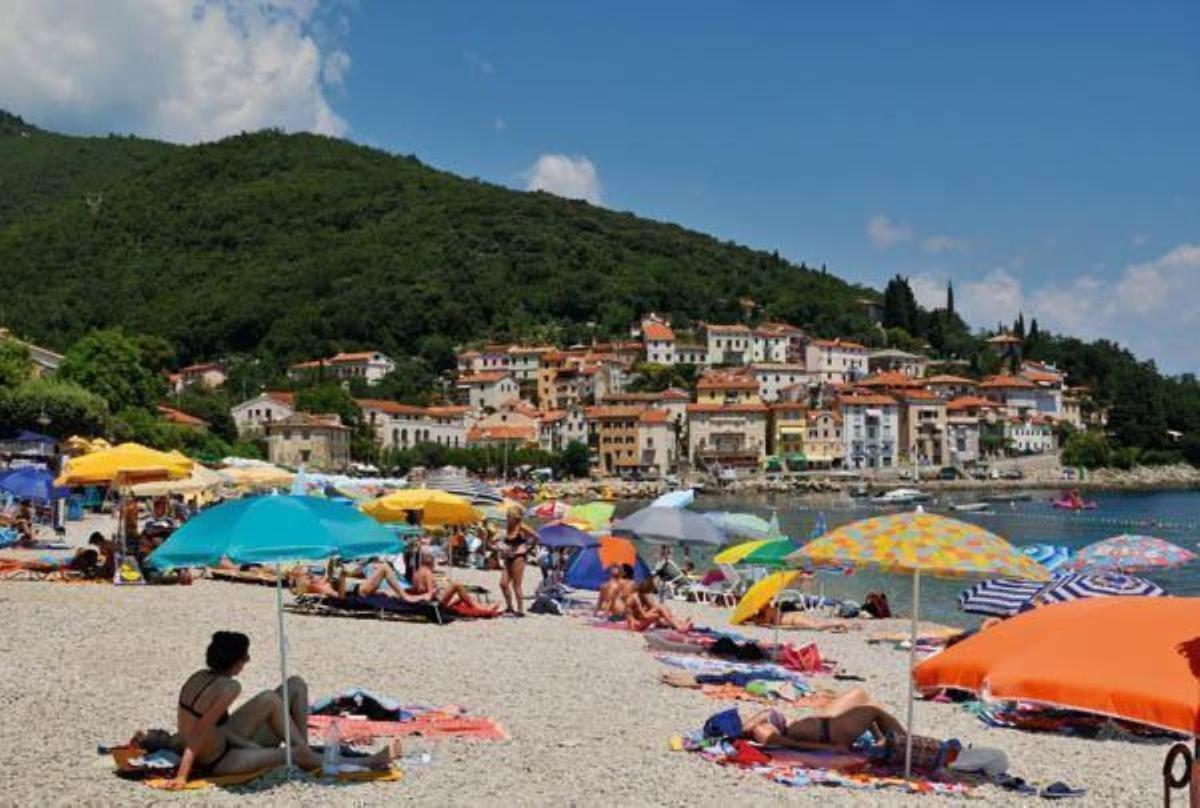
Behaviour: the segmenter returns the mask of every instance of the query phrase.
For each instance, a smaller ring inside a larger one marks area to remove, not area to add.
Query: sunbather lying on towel
[[[653,577],[647,577],[635,587],[633,593],[626,601],[628,609],[627,623],[631,630],[640,632],[652,627],[659,626],[682,632],[688,632],[692,626],[691,620],[679,620],[663,605],[657,599],[655,592],[655,582]]]
[[[814,617],[798,611],[780,611],[779,607],[767,604],[750,619],[752,623],[767,627],[776,627],[820,631],[845,632],[854,625],[851,621],[836,619],[823,619]]]
[[[784,747],[800,750],[829,750],[848,751],[857,739],[868,731],[878,742],[904,743],[904,728],[900,722],[878,705],[872,702],[868,694],[860,688],[855,688],[834,700],[827,708],[816,714],[790,721],[778,710],[767,710],[757,713],[742,721],[741,736],[766,746]]]
[[[610,578],[599,589],[596,610],[596,614],[619,618],[625,618],[627,610],[627,601],[633,596],[636,585],[633,579],[634,571],[632,566],[628,564],[613,564],[609,569]]]
[[[432,553],[427,550],[422,550],[419,559],[419,566],[412,579],[413,583],[407,592],[412,596],[420,599],[437,600],[443,607],[450,608],[460,604],[467,611],[481,614],[496,614],[500,610],[496,607],[485,607],[476,602],[463,584],[448,580],[439,588],[434,572],[434,561]]]
[[[177,714],[178,734],[171,734],[161,730],[135,735],[134,741],[150,752],[150,747],[173,749],[182,756],[172,787],[181,788],[192,775],[227,775],[245,773],[283,765],[286,760],[286,751],[282,746],[285,722],[291,722],[290,734],[293,760],[306,770],[321,766],[322,759],[307,744],[308,696],[306,684],[299,676],[288,679],[288,702],[284,704],[282,688],[262,692],[247,701],[230,715],[229,708],[241,692],[241,686],[235,679],[249,660],[249,637],[240,633],[219,631],[214,634],[206,652],[206,668],[191,675],[180,689]],[[399,752],[399,744],[391,745],[361,762],[368,768],[386,770]]]

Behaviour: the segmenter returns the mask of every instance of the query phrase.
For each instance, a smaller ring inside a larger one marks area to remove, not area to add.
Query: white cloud
[[[979,279],[956,284],[956,307],[965,319],[975,326],[992,327],[998,322],[1008,323],[1022,310],[1028,321],[1035,316],[1043,327],[1087,339],[1110,338],[1126,346],[1141,358],[1152,358],[1170,372],[1200,372],[1200,307],[1191,304],[1194,288],[1200,277],[1200,244],[1183,244],[1152,260],[1128,265],[1114,278],[1087,273],[1059,281],[1049,281],[1027,288],[1007,268],[997,267]],[[914,284],[914,293],[921,299],[920,285]]]
[[[912,228],[908,225],[892,221],[887,215],[877,214],[869,220],[866,228],[868,237],[877,250],[885,251],[899,243],[911,240],[913,236]]]
[[[541,190],[568,198],[581,199],[600,205],[602,188],[595,166],[589,159],[583,156],[571,156],[560,154],[542,154],[525,173],[527,190]]]
[[[179,142],[196,142],[269,126],[341,136],[348,127],[324,96],[327,86],[341,86],[350,63],[349,56],[313,31],[330,5],[330,0],[112,0],[89,2],[67,0],[5,0],[0,36],[0,97],[6,107],[39,125],[75,132],[129,131]]]
[[[931,310],[945,307],[947,285],[948,279],[943,276],[937,276],[929,274],[919,274],[908,277],[909,284],[918,303],[923,307]]]
[[[965,240],[955,237],[947,235],[933,235],[923,239],[921,246],[924,252],[934,254],[939,254],[951,252],[966,252],[969,245]]]

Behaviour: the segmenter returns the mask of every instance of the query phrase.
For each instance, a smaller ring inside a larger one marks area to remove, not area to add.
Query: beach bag
[[[710,716],[706,721],[703,727],[703,734],[705,738],[727,738],[731,739],[740,737],[742,733],[742,722],[737,708],[730,708]]]
[[[530,606],[529,611],[535,614],[543,614],[561,616],[566,614],[566,608],[564,603],[549,594],[538,595]]]
[[[779,662],[787,669],[803,673],[815,673],[823,670],[823,663],[816,644],[812,643],[798,649],[789,644],[784,646],[780,655]]]

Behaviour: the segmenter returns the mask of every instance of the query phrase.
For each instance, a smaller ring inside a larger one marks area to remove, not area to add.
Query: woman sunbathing
[[[785,747],[800,750],[828,750],[849,751],[853,743],[868,731],[878,742],[904,743],[904,728],[897,719],[873,702],[864,690],[856,688],[839,697],[819,713],[790,721],[778,710],[766,710],[755,714],[742,722],[741,736],[765,746]]]
[[[655,594],[655,583],[653,577],[646,577],[634,590],[626,602],[628,609],[627,622],[630,630],[641,632],[657,625],[683,632],[689,631],[692,626],[691,620],[679,620],[663,605],[657,601]]]
[[[434,561],[432,553],[426,550],[420,553],[418,570],[413,575],[413,584],[408,590],[408,595],[416,599],[436,600],[444,607],[448,608],[460,603],[468,611],[483,614],[498,614],[499,610],[495,607],[489,608],[481,605],[473,599],[464,585],[447,579],[446,583],[439,588],[434,571]]]
[[[752,617],[750,622],[765,627],[777,627],[791,629],[802,629],[816,631],[829,631],[837,633],[844,633],[850,628],[858,628],[856,624],[846,620],[828,619],[817,618],[798,611],[781,611],[779,607],[768,604]]]
[[[610,579],[603,584],[598,592],[596,615],[607,615],[613,618],[625,618],[627,609],[626,604],[636,586],[633,580],[633,567],[628,564],[613,564],[609,569]]]
[[[315,769],[321,765],[321,758],[307,744],[308,696],[306,683],[299,677],[288,678],[288,702],[284,704],[282,689],[263,691],[246,702],[231,715],[228,709],[242,690],[235,678],[249,661],[249,638],[242,633],[219,631],[214,634],[206,652],[206,668],[189,676],[180,690],[177,714],[178,734],[165,737],[144,735],[139,739],[147,744],[160,743],[181,753],[181,763],[169,787],[182,788],[192,774],[223,775],[241,774],[279,766],[286,762],[286,750],[280,746],[285,736],[285,722],[291,722],[290,733],[293,760],[302,768]],[[396,742],[361,762],[368,768],[386,770],[400,751]]]

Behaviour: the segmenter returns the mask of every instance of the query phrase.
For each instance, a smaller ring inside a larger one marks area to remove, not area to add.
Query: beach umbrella
[[[67,460],[63,470],[54,483],[60,486],[78,486],[169,479],[180,479],[188,476],[193,469],[193,462],[182,455],[161,452],[135,443],[125,443],[117,446],[99,450]]]
[[[231,484],[245,488],[289,488],[293,485],[295,475],[286,470],[270,464],[232,466],[224,468],[219,471]]]
[[[711,521],[726,534],[729,539],[764,539],[772,537],[772,524],[753,514],[714,511],[703,513],[703,516]]]
[[[319,498],[303,496],[259,496],[239,499],[205,510],[179,528],[147,558],[147,564],[160,569],[217,565],[224,556],[237,564],[274,564],[276,569],[276,603],[280,660],[284,703],[288,703],[286,649],[282,603],[282,564],[306,561],[317,561],[335,557],[352,559],[396,554],[403,547],[398,537],[356,510]],[[291,768],[290,728],[285,721],[285,746],[287,750],[287,767]]]
[[[1017,614],[1028,601],[1045,587],[1037,581],[1002,579],[990,579],[975,584],[958,595],[959,607],[965,612],[990,616],[1007,617]]]
[[[766,539],[747,541],[725,548],[713,556],[713,562],[720,565],[733,565],[739,563],[747,555],[771,541]]]
[[[54,485],[54,474],[43,468],[30,466],[9,470],[0,475],[0,490],[7,492],[17,498],[45,502],[66,497],[70,494],[66,488]]]
[[[598,544],[598,539],[587,533],[569,524],[558,522],[544,526],[537,531],[539,544],[549,548],[555,549],[567,547],[585,547]]]
[[[402,489],[361,505],[363,512],[381,522],[405,521],[410,512],[418,512],[423,526],[477,523],[484,515],[463,498],[440,490],[424,489]]]
[[[1030,597],[1025,605],[1029,608],[1095,597],[1161,597],[1167,594],[1160,586],[1144,579],[1117,573],[1103,573],[1092,575],[1070,573],[1058,577]]]
[[[436,471],[426,476],[424,488],[441,490],[461,497],[476,505],[499,505],[504,498],[501,492],[481,481],[467,477],[465,473],[460,473],[441,471]]]
[[[796,551],[797,546],[790,538],[768,539],[742,558],[740,563],[749,566],[782,567],[789,565],[788,558]]]
[[[608,571],[614,564],[627,564],[634,569],[633,580],[639,582],[653,575],[638,554],[632,543],[625,539],[606,536],[599,539],[597,543],[581,549],[574,553],[564,575],[564,583],[568,586],[579,589],[598,590],[609,577]]]
[[[650,543],[718,546],[724,543],[726,537],[711,521],[694,512],[675,508],[646,507],[620,520],[613,525],[613,535],[633,537]]]
[[[189,494],[213,489],[219,487],[225,483],[225,478],[217,472],[207,468],[201,464],[196,463],[187,477],[175,480],[164,480],[134,484],[129,490],[134,497],[149,497],[168,496],[172,494]]]
[[[560,520],[566,517],[569,511],[570,506],[566,503],[560,500],[548,500],[535,506],[530,510],[530,514],[538,519],[547,520]]]
[[[1038,543],[1021,547],[1021,551],[1048,570],[1054,572],[1063,566],[1070,560],[1071,554],[1070,550],[1066,546],[1044,543]]]
[[[1200,640],[1197,636],[1200,599],[1121,597],[1088,599],[1025,612],[966,639],[920,663],[913,671],[913,680],[922,689],[949,688],[974,692],[990,700],[1031,702],[1132,721],[1191,736],[1200,735]]]
[[[1156,537],[1130,534],[1120,534],[1082,548],[1068,565],[1070,569],[1078,571],[1090,571],[1143,572],[1168,569],[1184,565],[1197,557],[1194,552]]]
[[[919,507],[916,511],[879,516],[844,525],[808,543],[790,557],[793,562],[811,562],[816,565],[847,563],[912,575],[913,597],[911,625],[910,670],[915,664],[922,573],[942,577],[1000,577],[1044,582],[1050,579],[1049,572],[1000,537],[978,526],[940,515],[926,513]],[[914,707],[914,692],[910,678],[908,698],[905,778],[911,774],[911,743]]]
[[[651,507],[685,508],[695,500],[695,491],[691,488],[668,492],[661,495],[651,502]]]
[[[777,597],[780,592],[787,588],[800,574],[796,571],[772,572],[749,588],[739,601],[730,620],[732,624],[740,624],[751,618]]]
[[[615,506],[612,502],[595,501],[571,506],[564,520],[584,525],[587,530],[594,531],[603,531],[608,529],[615,511]]]

